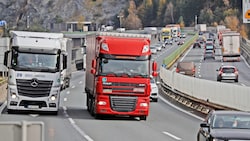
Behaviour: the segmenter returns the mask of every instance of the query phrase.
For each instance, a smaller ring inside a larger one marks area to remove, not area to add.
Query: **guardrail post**
[[[27,122],[26,121],[22,121],[22,141],[27,141]]]

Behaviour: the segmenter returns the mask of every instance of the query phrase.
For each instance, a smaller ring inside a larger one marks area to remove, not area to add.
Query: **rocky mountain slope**
[[[126,0],[118,0],[120,1],[114,0],[0,0],[0,20],[5,20],[8,24],[9,28],[14,28],[18,27],[19,29],[26,28],[27,24],[31,25],[35,25],[45,27],[48,25],[46,24],[54,23],[71,21],[75,21],[79,20],[79,17],[84,17],[84,21],[96,21],[100,23],[104,22],[108,22],[122,10],[127,7],[128,1]]]

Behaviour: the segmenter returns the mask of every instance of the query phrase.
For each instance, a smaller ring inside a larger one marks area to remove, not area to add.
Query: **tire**
[[[153,99],[154,102],[158,102],[158,98],[154,98],[156,99]]]
[[[145,120],[146,122],[147,116],[140,116],[140,120]]]
[[[15,110],[7,109],[8,114],[15,114]]]
[[[238,79],[235,79],[235,82],[238,82]]]
[[[90,109],[90,113],[94,118],[95,116],[96,113],[95,112],[95,103],[92,97],[91,99],[91,104]]]
[[[91,104],[88,92],[87,95],[86,101],[87,111],[90,112],[90,108],[91,110],[90,106]]]

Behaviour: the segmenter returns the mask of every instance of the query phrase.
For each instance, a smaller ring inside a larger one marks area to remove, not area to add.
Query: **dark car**
[[[182,74],[191,76],[195,77],[196,67],[194,62],[190,61],[181,61],[183,62],[178,62],[176,68],[176,72]]]
[[[201,48],[201,46],[199,42],[200,41],[196,41],[193,45],[193,48],[197,48],[195,47],[200,48]]]
[[[197,135],[197,141],[249,141],[250,139],[250,114],[249,112],[237,111],[218,110],[216,110],[218,111],[211,111],[207,116],[204,121],[200,124],[200,128]]]
[[[218,69],[217,70],[218,72],[217,77],[217,81],[226,80],[235,80],[233,81],[238,82],[238,78],[239,74],[238,75],[238,70],[235,66],[227,65],[226,66],[222,66]]]
[[[215,54],[213,50],[205,50],[204,55],[204,60],[208,59],[206,58],[211,58],[215,60]]]

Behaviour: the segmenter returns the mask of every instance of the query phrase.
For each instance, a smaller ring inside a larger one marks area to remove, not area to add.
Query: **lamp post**
[[[28,14],[27,19],[27,29],[29,29],[30,25],[30,18],[29,20],[30,16]]]
[[[195,16],[195,30],[197,30],[197,25],[198,23],[197,22],[198,18],[196,14]]]
[[[120,27],[121,29],[122,24],[122,22],[121,24],[123,16],[122,15],[118,15],[117,18],[119,18]]]

